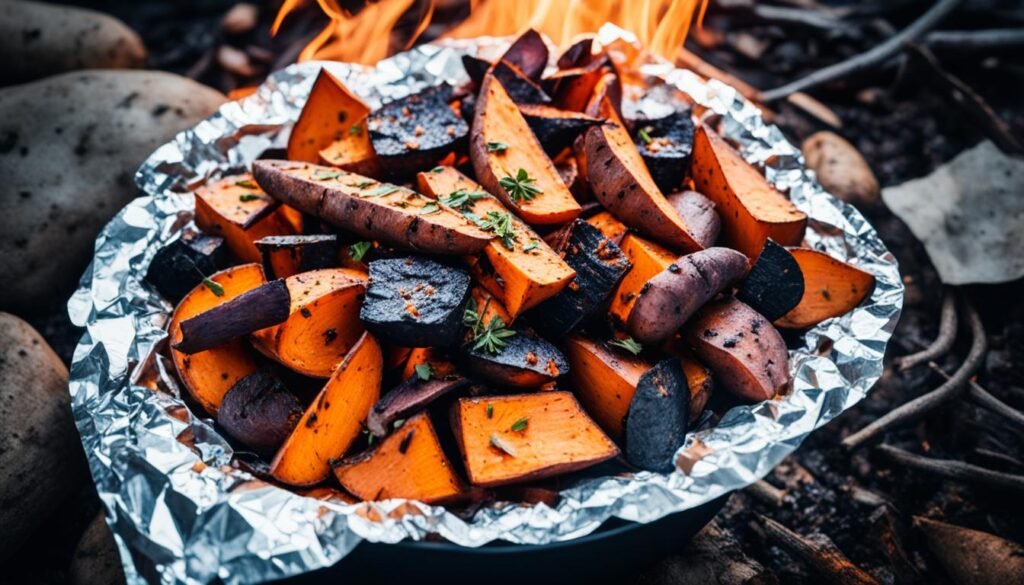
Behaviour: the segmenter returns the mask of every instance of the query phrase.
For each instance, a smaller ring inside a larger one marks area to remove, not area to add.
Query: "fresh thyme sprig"
[[[536,180],[530,176],[525,169],[520,168],[515,177],[509,176],[504,177],[499,180],[499,184],[508,194],[511,199],[516,202],[527,201],[534,199],[539,194],[544,192],[535,185]]]
[[[609,342],[609,345],[621,348],[635,355],[639,355],[643,351],[643,347],[631,337],[627,337],[623,339],[616,339]]]
[[[471,208],[475,202],[488,196],[487,192],[477,191],[468,191],[464,189],[459,189],[446,196],[441,198],[441,202],[448,207],[462,211],[466,211]]]
[[[515,228],[510,214],[506,212],[489,211],[484,219],[479,220],[477,223],[482,230],[490,231],[500,238],[504,246],[510,250],[514,250],[516,238]]]
[[[473,350],[483,349],[493,355],[498,355],[508,344],[505,340],[516,335],[516,331],[507,328],[503,320],[500,316],[494,315],[487,325],[474,339]]]

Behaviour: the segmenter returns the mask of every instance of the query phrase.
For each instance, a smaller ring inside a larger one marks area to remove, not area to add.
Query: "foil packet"
[[[177,238],[192,223],[193,199],[188,190],[208,177],[242,170],[267,149],[282,148],[320,68],[324,66],[373,106],[445,81],[457,85],[467,79],[459,58],[466,53],[495,59],[510,39],[481,38],[428,43],[369,67],[335,62],[304,62],[274,73],[252,96],[224,104],[218,112],[155,151],[135,174],[142,195],[126,206],[96,237],[95,256],[67,307],[74,323],[87,329],[74,353],[70,379],[73,413],[129,583],[249,583],[291,576],[335,564],[363,540],[386,543],[437,535],[462,546],[477,547],[499,539],[510,543],[542,544],[573,539],[592,532],[610,517],[644,523],[703,504],[761,479],[812,432],[864,398],[881,374],[884,351],[900,315],[904,291],[896,260],[859,212],[825,192],[806,168],[800,152],[732,87],[654,59],[641,68],[655,82],[673,85],[719,116],[723,134],[810,218],[805,243],[872,273],[878,282],[869,300],[847,315],[826,321],[806,333],[803,346],[791,351],[794,391],[779,399],[731,408],[714,427],[691,433],[676,455],[681,467],[670,474],[641,473],[577,479],[563,490],[557,506],[496,503],[480,508],[469,520],[439,507],[402,499],[347,505],[309,497],[263,482],[232,464],[233,450],[208,418],[183,404],[171,362],[162,354],[171,307],[143,279],[156,251]],[[608,24],[598,34],[603,44],[636,44],[633,35]]]

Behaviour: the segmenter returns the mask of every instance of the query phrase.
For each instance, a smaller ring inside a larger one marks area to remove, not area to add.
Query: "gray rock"
[[[99,12],[78,8],[18,0],[0,2],[0,67],[0,82],[19,83],[79,69],[130,69],[143,67],[147,59],[146,49],[137,34],[117,19]]]
[[[820,131],[805,139],[801,147],[808,167],[814,170],[822,187],[838,198],[863,210],[869,210],[880,205],[880,185],[870,167],[859,151],[849,142],[837,134],[827,131]]]
[[[91,257],[96,232],[138,192],[132,180],[135,170],[153,150],[215,111],[225,99],[220,93],[178,75],[154,72],[94,71],[70,73],[35,82],[0,90],[0,192],[0,272],[5,280],[0,290],[0,307],[26,313],[44,309],[47,302],[68,296]]]

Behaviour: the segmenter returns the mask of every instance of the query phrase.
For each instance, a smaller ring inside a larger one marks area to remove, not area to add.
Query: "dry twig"
[[[744,492],[756,499],[770,506],[779,507],[785,502],[786,495],[786,491],[780,489],[764,480],[759,480],[745,489]]]
[[[960,394],[983,361],[987,347],[986,334],[980,317],[970,303],[965,300],[962,306],[972,333],[972,344],[967,357],[963,363],[947,381],[934,390],[918,397],[894,409],[859,431],[845,438],[842,442],[843,446],[849,449],[857,448],[868,442],[879,438],[886,432],[896,427],[913,422]]]
[[[1000,415],[1021,426],[1024,427],[1024,413],[1010,406],[990,393],[983,387],[974,380],[970,380],[968,384],[968,393],[969,397],[981,406],[995,413]],[[948,381],[951,376],[934,362],[930,362],[929,366]]]
[[[878,585],[879,581],[855,565],[826,537],[820,534],[813,537],[804,537],[771,519],[761,516],[760,519],[768,537],[791,553],[808,563],[828,582],[837,585]]]
[[[904,371],[930,361],[935,360],[947,354],[955,341],[958,325],[955,295],[948,288],[943,297],[939,329],[936,339],[922,351],[896,359],[894,364],[898,370]]]
[[[876,447],[877,451],[890,460],[900,465],[963,483],[1004,489],[1018,493],[1024,494],[1024,476],[1004,473],[995,471],[978,466],[955,460],[936,459],[912,453],[893,446],[884,444]]]
[[[959,54],[1024,48],[1024,29],[1018,28],[1007,28],[1005,29],[969,30],[957,31],[934,31],[925,36],[924,41],[927,46],[934,51],[949,51]]]

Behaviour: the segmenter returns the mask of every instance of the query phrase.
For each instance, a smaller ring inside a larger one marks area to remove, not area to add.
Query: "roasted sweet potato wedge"
[[[330,462],[344,456],[360,433],[370,409],[379,398],[383,366],[383,356],[380,346],[370,333],[364,333],[352,347],[345,359],[334,371],[324,387],[306,410],[298,424],[275,456],[271,464],[270,473],[277,480],[290,485],[305,486],[316,484],[330,476]]]
[[[609,102],[605,99],[601,114],[609,118],[609,123],[589,129],[584,136],[584,148],[586,155],[587,176],[596,199],[625,224],[665,246],[683,252],[693,252],[702,248],[683,220],[668,202],[649,173],[627,130],[610,109]]]
[[[436,400],[454,391],[467,387],[471,381],[456,374],[437,378],[431,369],[426,380],[415,374],[388,392],[374,405],[369,414],[366,425],[368,430],[377,437],[384,437],[391,431],[393,423],[407,416],[423,409]]]
[[[643,344],[658,343],[672,337],[698,309],[721,292],[740,280],[748,270],[748,259],[741,253],[729,248],[713,247],[681,257],[644,284],[638,293],[627,321],[627,329],[634,339]]]
[[[188,354],[193,354],[219,346],[260,329],[272,326],[282,322],[288,318],[291,301],[288,289],[284,280],[279,279],[263,284],[228,301],[183,321],[179,324],[181,338],[171,345],[174,350]]]
[[[456,369],[452,363],[446,359],[445,355],[442,350],[431,348],[413,348],[408,357],[405,363],[401,377],[405,381],[419,376],[418,366],[428,366],[431,373],[434,378],[448,378],[457,375]]]
[[[551,99],[544,90],[515,66],[503,60],[499,60],[491,69],[491,73],[501,84],[513,101],[520,105],[533,104],[550,104]]]
[[[510,313],[498,299],[483,287],[479,285],[474,285],[470,290],[471,299],[467,308],[471,308],[479,317],[484,324],[489,323],[493,317],[497,316],[501,318],[503,323],[510,324],[515,320]]]
[[[267,236],[280,235],[291,235],[296,231],[281,205],[264,192],[248,173],[221,178],[198,188],[195,193],[195,220],[198,227],[207,234],[224,238],[232,252],[244,262],[258,262],[262,259],[254,241]]]
[[[477,254],[494,238],[458,214],[438,207],[436,203],[410,190],[332,168],[304,163],[262,160],[253,163],[253,171],[257,181],[275,197],[302,211],[367,239],[378,240],[403,249],[440,254]]]
[[[561,69],[545,80],[546,86],[551,88],[551,93],[554,97],[554,103],[559,107],[567,110],[585,112],[586,108],[602,79],[612,71],[607,65],[607,57],[602,55],[592,57],[583,64],[573,67]]]
[[[486,73],[492,68],[492,62],[470,55],[463,55],[461,61],[466,72],[472,84],[477,87],[481,84]]]
[[[333,144],[331,150],[351,156],[346,162],[363,162],[373,158],[373,152],[369,145],[368,135],[362,127],[371,109],[349,90],[342,82],[325,70],[321,69],[300,115],[289,137],[287,155],[289,160],[316,163],[320,161],[321,151]],[[346,154],[352,151],[355,156]]]
[[[388,102],[368,116],[367,123],[373,148],[387,173],[394,175],[410,174],[424,168],[428,168],[440,162],[460,144],[464,142],[468,129],[466,122],[454,112],[447,102],[453,92],[448,85],[432,86],[417,93]]]
[[[745,303],[771,321],[775,321],[797,306],[804,294],[805,286],[804,279],[800,266],[790,251],[768,239],[756,261],[736,294],[737,299]]]
[[[464,269],[419,256],[371,261],[369,267],[369,284],[359,318],[375,336],[388,343],[402,344],[414,347],[445,347],[457,344],[461,340],[463,315],[470,286],[470,277]]]
[[[803,293],[798,304],[774,322],[780,327],[789,328],[803,328],[810,327],[830,318],[844,315],[860,304],[873,290],[875,282],[874,276],[854,266],[836,259],[823,252],[810,249],[796,248],[789,250],[798,265],[803,277],[804,287]]]
[[[268,278],[274,279],[285,278],[303,272],[332,267],[337,264],[338,252],[337,236],[333,234],[319,234],[315,235],[270,236],[254,241],[261,254],[264,270]]]
[[[690,393],[686,376],[679,359],[671,358],[663,360],[647,371],[640,377],[628,409],[625,426],[626,459],[632,464],[645,470],[666,473],[675,469],[674,454],[683,443],[688,427],[690,408]]]
[[[569,371],[569,365],[563,354],[554,345],[526,329],[520,328],[514,330],[514,335],[502,338],[498,347],[479,342],[486,334],[477,334],[475,339],[467,343],[457,357],[457,361],[466,373],[496,385],[514,388],[536,388],[553,381],[559,376]],[[480,331],[486,331],[489,327],[483,326]]]
[[[513,42],[502,56],[500,60],[508,62],[519,70],[528,78],[532,80],[539,80],[547,64],[549,57],[549,49],[538,32],[531,28],[523,33]]]
[[[754,261],[763,248],[766,240],[770,238],[782,245],[798,245],[804,237],[807,216],[795,207],[787,198],[770,186],[762,174],[748,163],[717,134],[702,125],[696,130],[691,171],[697,190],[714,201],[722,220],[722,233],[726,244],[742,252]]]
[[[296,396],[290,392],[278,378],[266,372],[257,371],[239,380],[226,394],[217,415],[217,422],[232,437],[262,456],[271,457],[291,433],[304,413],[302,405]]]
[[[575,275],[573,269],[530,228],[507,210],[500,202],[483,191],[481,186],[450,167],[439,167],[431,171],[420,173],[418,179],[419,188],[423,193],[436,198],[443,208],[474,218],[478,225],[485,226],[499,237],[486,246],[483,257],[468,259],[474,276],[495,295],[513,318],[530,308],[556,295],[570,283]]]
[[[580,214],[581,208],[561,179],[552,161],[548,157],[515,103],[494,75],[488,75],[484,81],[475,110],[472,135],[470,141],[470,156],[477,179],[483,186],[528,223],[544,225],[566,223]]]
[[[586,410],[611,437],[618,439],[623,438],[624,423],[634,392],[641,377],[652,365],[641,358],[620,350],[613,349],[603,343],[580,336],[569,336],[564,343],[570,365],[570,374],[576,394]]]
[[[620,245],[629,228],[608,211],[601,211],[585,220],[596,228],[608,239],[616,245]]]
[[[676,254],[654,243],[632,233],[627,233],[619,246],[630,262],[632,267],[623,279],[613,296],[609,309],[609,313],[613,321],[620,325],[626,325],[637,296],[644,285],[674,262],[677,258]]]
[[[462,481],[456,474],[446,456],[428,415],[421,413],[411,418],[375,447],[363,453],[334,463],[333,470],[340,484],[349,492],[365,501],[371,501],[401,498],[417,500],[430,504],[440,504],[460,496],[465,489]]]
[[[528,124],[548,155],[553,157],[570,146],[576,138],[589,128],[604,122],[600,119],[577,112],[559,109],[548,105],[532,104],[520,104],[520,110]]]
[[[618,455],[619,449],[586,414],[569,392],[554,391],[529,394],[460,399],[453,407],[452,424],[470,482],[478,486],[494,486],[539,479],[585,468]]]
[[[689,423],[694,423],[704,411],[714,389],[714,382],[710,370],[695,359],[688,357],[681,357],[681,363],[686,376],[690,394],[689,405],[690,410]]]
[[[243,340],[234,340],[224,345],[191,355],[171,349],[171,355],[178,375],[190,396],[212,415],[216,415],[224,396],[234,384],[257,369],[258,365],[257,356]],[[168,328],[168,337],[171,345],[182,339],[181,322],[233,299],[266,283],[264,274],[259,264],[252,263],[235,266],[212,275],[183,298],[172,315]]]
[[[731,297],[708,304],[699,311],[687,327],[686,338],[699,359],[710,368],[721,386],[728,391],[744,399],[754,401],[767,400],[778,394],[787,392],[791,385],[786,344],[780,334],[769,321],[745,304]]]
[[[537,328],[553,338],[560,338],[601,312],[631,266],[623,251],[586,221],[578,219],[555,233],[553,247],[576,274],[572,282],[557,295],[536,306],[530,313],[530,318]]]
[[[713,201],[696,191],[687,190],[671,194],[666,197],[669,203],[683,220],[697,243],[706,248],[714,245],[720,232],[721,226],[721,221]]]
[[[689,108],[656,120],[649,120],[637,123],[634,142],[658,188],[667,193],[678,189],[689,172],[694,139],[695,125]]]
[[[227,246],[223,238],[215,236],[210,236],[194,230],[185,230],[180,238],[166,245],[157,252],[147,271],[146,280],[153,285],[160,294],[173,303],[177,303],[191,290],[202,283],[204,275],[216,272],[226,265],[228,253]]]
[[[352,269],[336,268],[301,273],[285,280],[291,299],[288,318],[280,324],[254,332],[250,337],[254,347],[267,356],[301,374],[312,377],[328,378],[365,330],[358,316],[366,288],[366,276]]]

